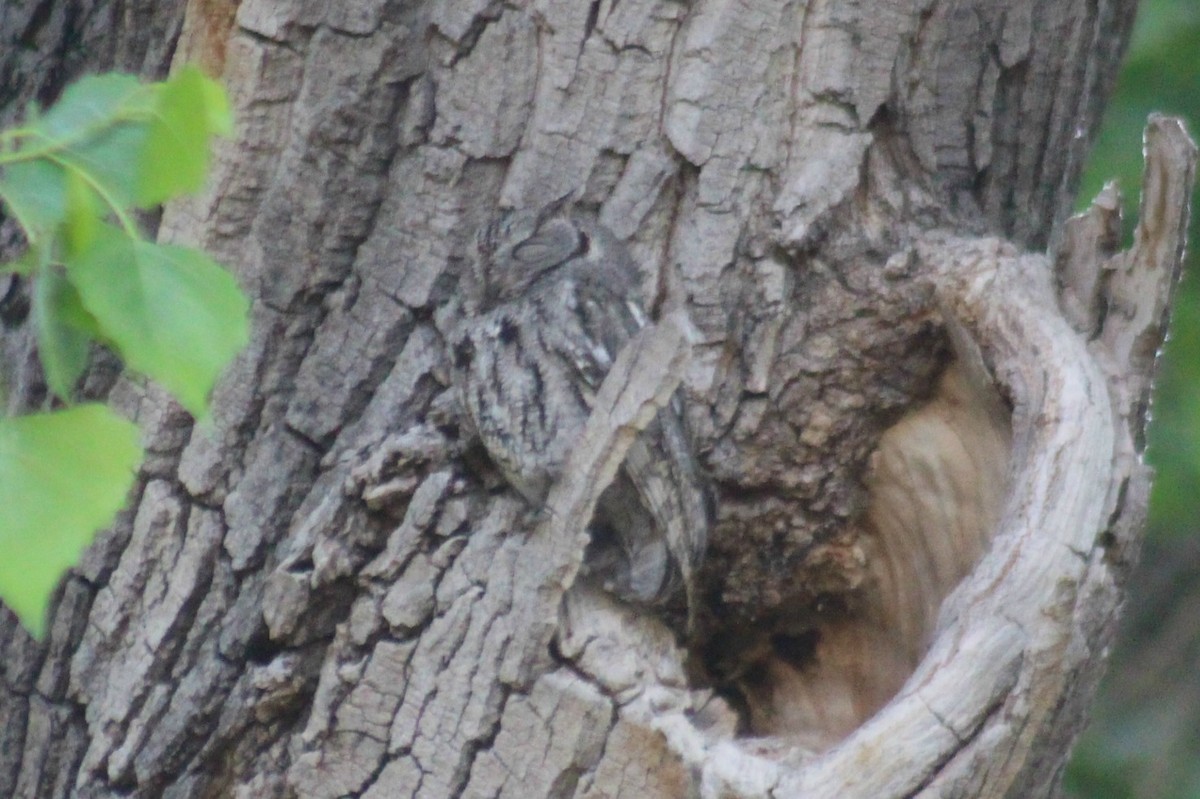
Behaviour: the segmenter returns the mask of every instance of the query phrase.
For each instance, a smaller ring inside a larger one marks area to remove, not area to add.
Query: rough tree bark
[[[1178,122],[1158,118],[1148,125],[1146,187],[1135,247],[1121,254],[1113,190],[1071,222],[1074,188],[1133,17],[1132,0],[849,2],[366,0],[336,4],[259,0],[132,4],[78,1],[4,4],[0,71],[9,119],[33,96],[47,101],[78,71],[119,68],[160,76],[172,60],[199,60],[228,82],[240,121],[238,137],[222,147],[210,193],[164,213],[159,235],[202,245],[233,266],[255,299],[253,342],[217,390],[212,423],[196,426],[156,389],[98,362],[82,391],[106,397],[145,426],[150,453],[131,505],[63,585],[46,645],[36,645],[4,613],[0,727],[0,795],[26,797],[673,797],[1052,796],[1095,687],[1143,520],[1149,471],[1140,463],[1148,388],[1182,248],[1193,150]],[[547,511],[526,507],[464,434],[443,346],[443,309],[472,253],[473,232],[498,208],[539,205],[568,193],[629,244],[642,268],[647,305],[662,322],[623,354]],[[703,632],[682,642],[653,613],[571,588],[600,479],[618,463],[639,415],[678,383],[718,509],[701,578]],[[46,402],[26,330],[3,334],[3,367],[23,408]]]

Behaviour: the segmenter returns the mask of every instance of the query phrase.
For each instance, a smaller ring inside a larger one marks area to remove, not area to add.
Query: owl
[[[581,436],[598,388],[624,345],[647,321],[639,296],[638,271],[625,246],[598,222],[571,213],[563,200],[537,210],[504,212],[479,231],[476,258],[463,283],[465,317],[450,340],[450,358],[465,408],[489,456],[509,483],[533,505],[542,504]],[[622,599],[645,604],[665,604],[681,597],[692,614],[692,576],[704,551],[711,517],[710,500],[687,437],[677,395],[637,437],[612,483],[598,500],[583,572]]]

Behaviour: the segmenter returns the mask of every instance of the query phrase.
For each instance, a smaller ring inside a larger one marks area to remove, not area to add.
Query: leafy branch
[[[111,348],[132,369],[162,383],[193,416],[204,417],[216,378],[248,339],[248,302],[230,273],[199,250],[149,241],[140,234],[132,214],[201,188],[208,173],[210,140],[233,131],[229,103],[221,86],[190,66],[163,83],[145,84],[130,75],[108,74],[83,78],[66,89],[58,102],[41,114],[35,108],[21,126],[0,133],[0,197],[5,213],[22,227],[29,249],[0,272],[15,272],[31,279],[31,312],[39,355],[50,391],[68,405],[94,342]],[[142,456],[136,427],[102,404],[90,403],[48,412],[0,417],[0,597],[36,637],[43,633],[46,608],[54,586],[94,536],[123,506]]]

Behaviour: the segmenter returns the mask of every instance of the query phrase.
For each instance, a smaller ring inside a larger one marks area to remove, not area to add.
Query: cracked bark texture
[[[1133,0],[849,2],[365,0],[334,4],[259,0],[145,4],[8,2],[0,13],[6,115],[32,97],[48,100],[78,71],[120,68],[160,77],[173,60],[197,60],[227,81],[238,115],[238,137],[220,148],[209,193],[164,212],[159,236],[202,246],[233,267],[254,299],[254,339],[215,391],[212,422],[197,426],[157,389],[98,362],[81,391],[108,399],[144,427],[149,454],[131,504],[62,586],[46,644],[30,642],[9,613],[0,618],[5,661],[0,693],[0,795],[23,797],[300,797],[1051,796],[1085,716],[1140,534],[1149,474],[1139,461],[1149,383],[1181,249],[1193,155],[1181,127],[1165,119],[1150,124],[1146,196],[1135,250],[1115,255],[1112,192],[1071,223],[1074,188],[1134,14]],[[440,316],[471,256],[475,230],[500,206],[537,206],[571,192],[634,251],[658,326],[624,357],[547,512],[528,507],[461,433]],[[594,496],[644,415],[679,383],[719,509],[701,575],[703,635],[682,643],[656,617],[572,585]],[[23,408],[46,402],[26,330],[3,333],[3,367]]]

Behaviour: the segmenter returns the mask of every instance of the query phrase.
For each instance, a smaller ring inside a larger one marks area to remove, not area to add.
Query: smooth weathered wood
[[[1132,21],[1132,0],[728,3],[642,0],[492,4],[471,0],[400,3],[195,2],[181,11],[128,9],[125,45],[69,54],[42,40],[0,52],[1,74],[45,75],[118,65],[156,76],[172,51],[221,73],[236,103],[239,134],[220,148],[208,193],[165,210],[159,235],[201,245],[232,266],[254,299],[254,339],[216,390],[212,423],[196,426],[155,388],[99,365],[83,386],[143,423],[151,452],[132,504],[65,584],[45,647],[34,644],[5,616],[0,794],[29,797],[949,796],[1051,795],[1094,688],[1140,528],[1148,476],[1139,460],[1145,401],[1182,242],[1192,154],[1177,122],[1154,120],[1138,244],[1113,256],[1114,204],[1109,193],[1083,219],[1067,222],[1078,173]],[[465,435],[442,340],[478,226],[500,205],[539,205],[569,193],[631,246],[658,327],[607,383],[634,406],[595,416],[548,508],[529,508]],[[584,543],[582,524],[639,420],[680,383],[700,458],[719,495],[701,582],[700,636],[683,642],[657,616],[573,583]],[[44,400],[26,333],[16,329],[0,341],[14,405]],[[18,42],[40,14],[60,27],[117,13],[101,2],[72,16],[66,4],[4,6],[0,32]]]

